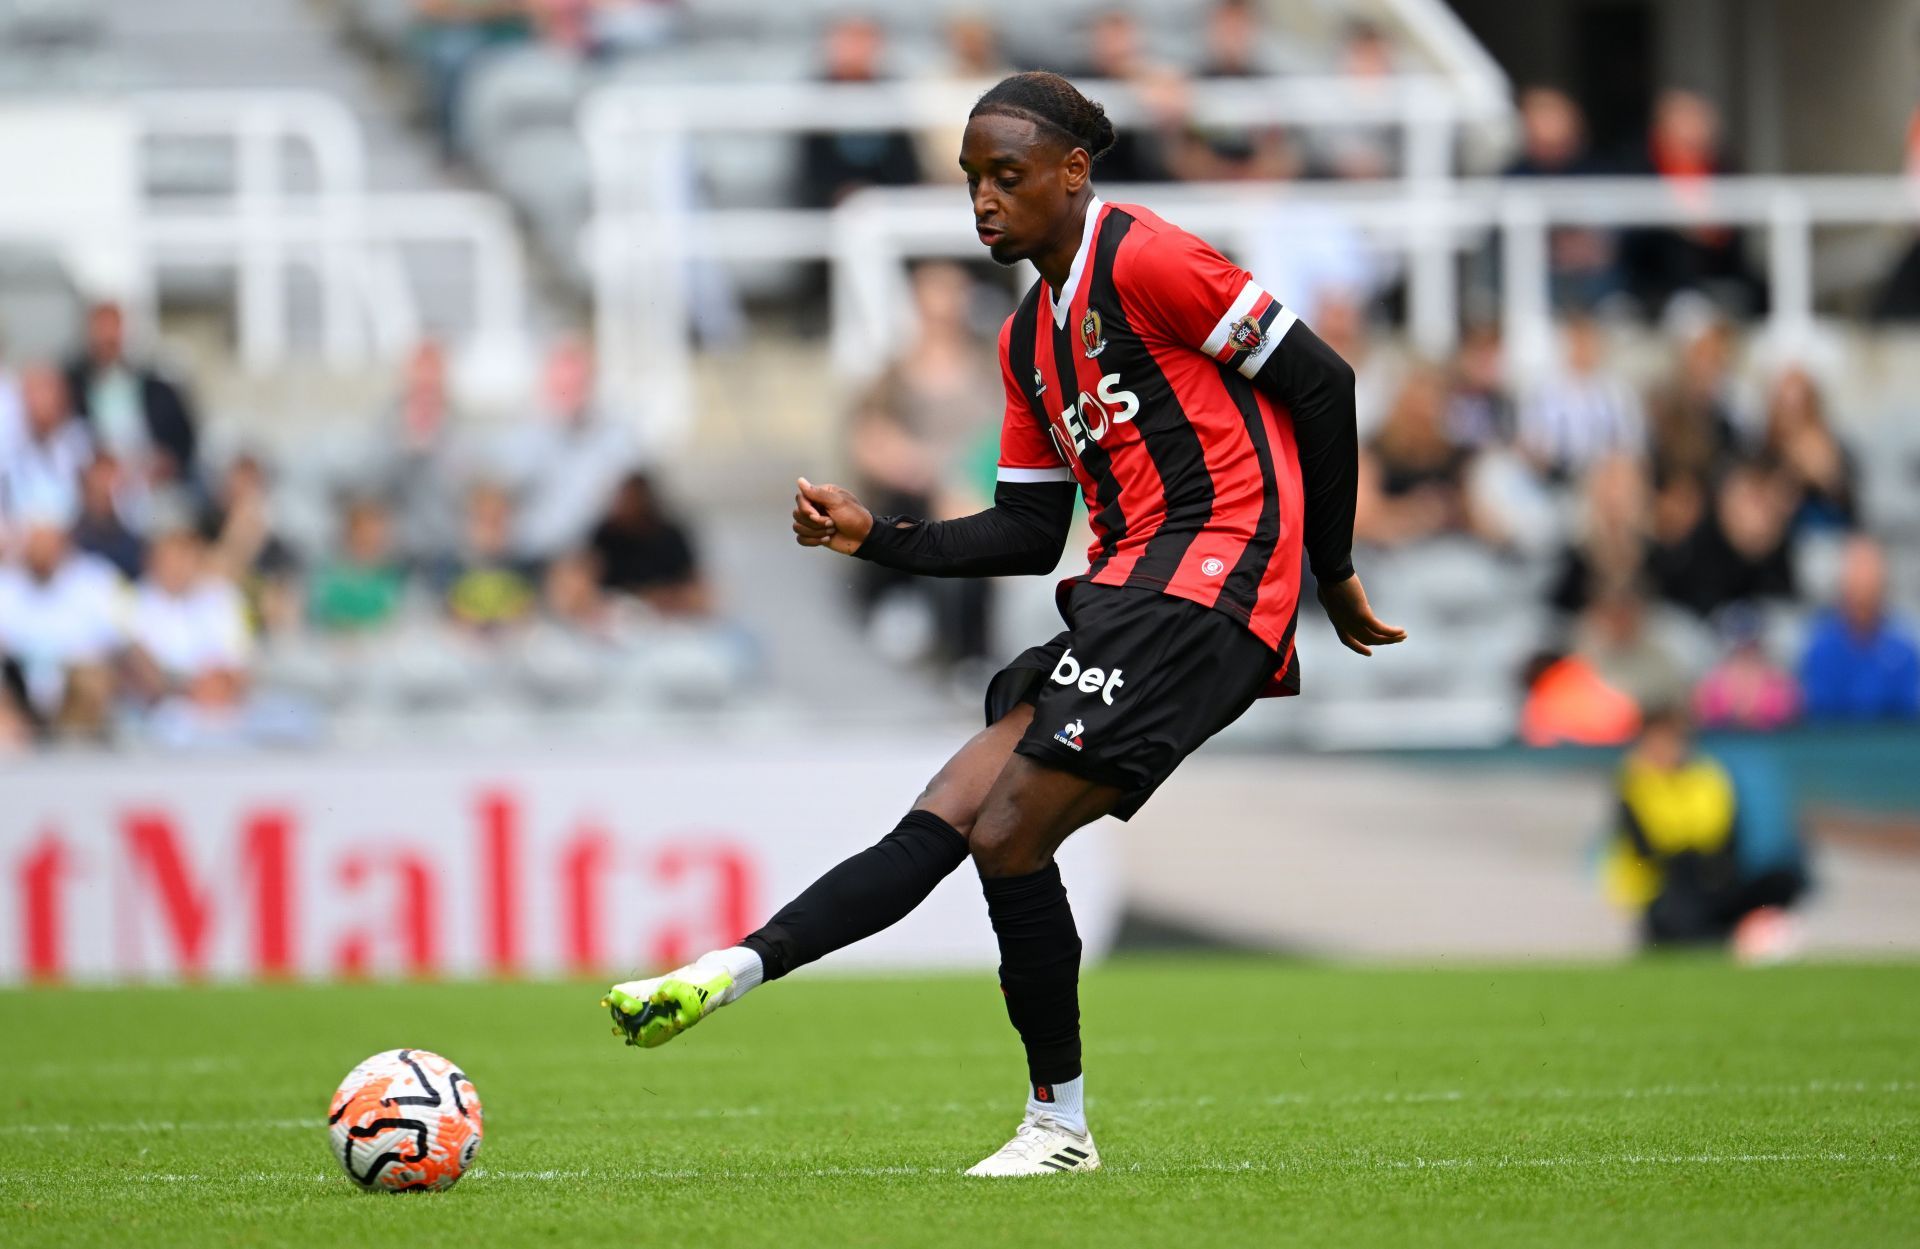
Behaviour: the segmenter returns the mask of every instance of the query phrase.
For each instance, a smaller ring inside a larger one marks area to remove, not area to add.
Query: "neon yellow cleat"
[[[735,982],[725,970],[690,965],[656,978],[615,984],[600,1002],[610,1010],[618,1034],[623,1036],[627,1045],[653,1048],[668,1042],[723,1005],[726,993]]]

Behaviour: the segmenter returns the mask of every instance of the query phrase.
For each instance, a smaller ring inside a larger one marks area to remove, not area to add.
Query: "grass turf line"
[[[609,1036],[595,985],[527,984],[10,992],[0,1004],[0,1244],[102,1245],[520,1244],[877,1245],[1626,1245],[1920,1244],[1920,966],[1814,966],[1751,971],[1690,959],[1579,969],[1358,970],[1236,958],[1122,960],[1090,973],[1083,988],[1091,1113],[1108,1169],[1096,1175],[991,1184],[956,1174],[1005,1139],[1019,1113],[1023,1064],[990,976],[855,980],[802,976],[762,992],[658,1052],[629,1051]],[[480,1167],[448,1195],[362,1195],[326,1151],[323,1117],[334,1083],[365,1054],[404,1044],[448,1053],[473,1076],[488,1112]]]

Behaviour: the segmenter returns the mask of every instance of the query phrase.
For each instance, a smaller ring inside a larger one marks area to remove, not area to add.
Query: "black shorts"
[[[1036,714],[1015,750],[1033,760],[1127,791],[1110,813],[1125,821],[1196,747],[1240,716],[1275,676],[1278,659],[1275,650],[1230,617],[1191,601],[1144,589],[1076,583],[1064,600],[1069,629],[1018,656],[990,681],[986,698],[986,722],[995,724],[1021,702],[1033,702]]]

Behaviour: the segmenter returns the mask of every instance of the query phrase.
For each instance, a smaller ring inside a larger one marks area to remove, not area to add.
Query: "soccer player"
[[[1054,854],[1072,832],[1105,814],[1127,819],[1194,749],[1264,696],[1298,692],[1294,635],[1303,548],[1337,636],[1362,656],[1406,636],[1375,618],[1350,560],[1357,469],[1353,371],[1303,323],[1214,248],[1140,207],[1103,203],[1090,184],[1092,163],[1115,139],[1104,111],[1056,74],[1029,72],[999,82],[972,109],[960,154],[980,240],[1003,265],[1030,259],[1041,275],[1000,334],[1005,407],[995,505],[971,517],[942,522],[870,514],[846,489],[800,480],[792,517],[797,542],[919,574],[958,576],[1045,574],[1059,562],[1079,489],[1095,531],[1088,570],[1058,588],[1066,631],[1018,656],[988,684],[985,727],[940,770],[890,835],[829,871],[741,943],[661,977],[615,985],[605,1001],[629,1045],[658,1046],[754,988],[898,922],[968,857],[974,860],[999,945],[1006,1010],[1025,1047],[1030,1081],[1025,1117],[1010,1142],[967,1172],[985,1176],[1040,1175],[1099,1167],[1085,1112],[1077,990],[1081,946]]]

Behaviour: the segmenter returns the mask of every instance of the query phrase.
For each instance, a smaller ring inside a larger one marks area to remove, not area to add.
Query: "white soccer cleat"
[[[1090,1135],[1073,1131],[1047,1115],[1034,1115],[1022,1122],[1011,1140],[995,1153],[969,1169],[965,1175],[991,1177],[1029,1176],[1099,1169],[1101,1161]]]

